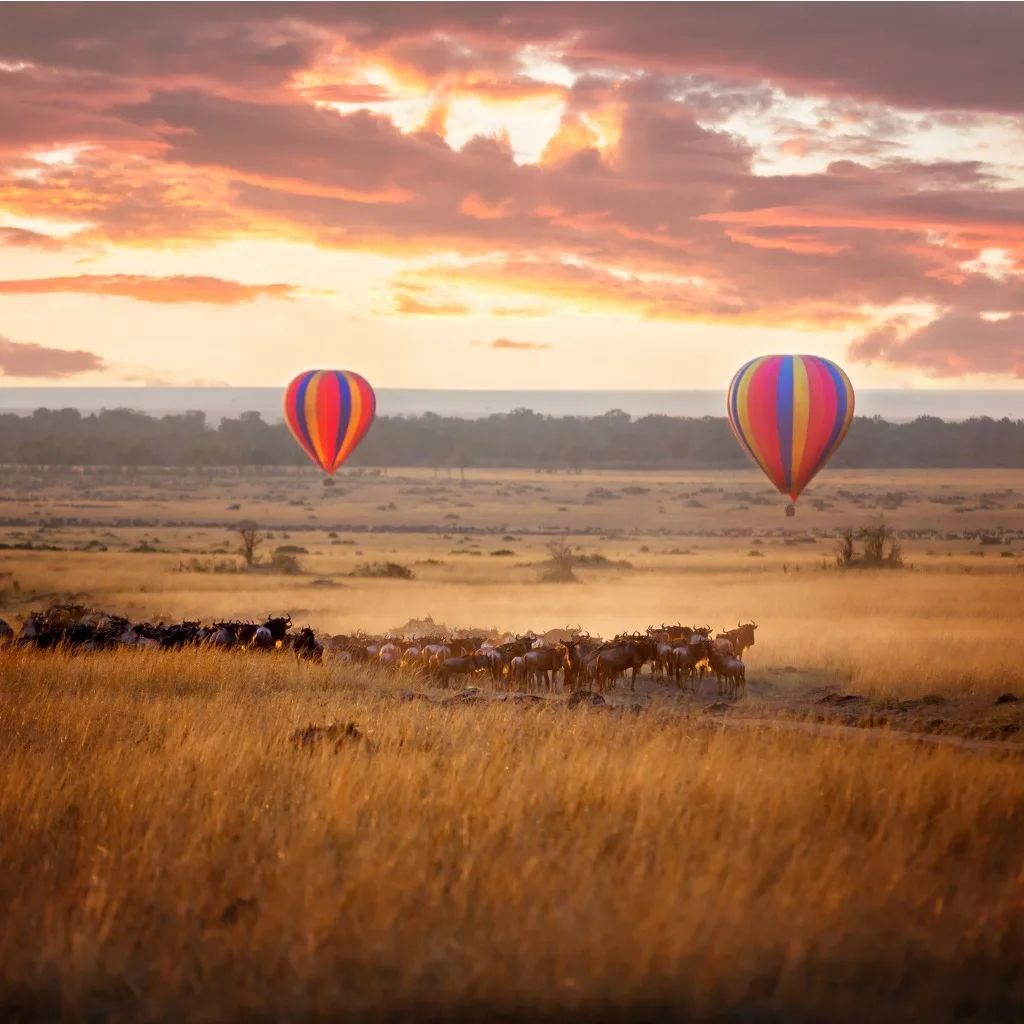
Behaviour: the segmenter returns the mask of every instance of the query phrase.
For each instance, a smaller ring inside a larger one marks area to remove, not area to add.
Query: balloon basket
[[[786,506],[785,513],[786,517],[794,517],[796,513],[796,509],[795,505],[791,503]]]

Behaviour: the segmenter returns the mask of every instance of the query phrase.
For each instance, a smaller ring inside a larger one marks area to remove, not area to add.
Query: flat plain
[[[604,708],[568,710],[560,690],[529,703],[487,686],[467,701],[418,680],[335,664],[300,664],[285,655],[0,650],[0,1012],[19,1019],[363,1019],[573,1016],[722,1019],[1012,1020],[1024,1009],[1024,700],[1024,672],[1016,646],[1024,625],[1024,472],[830,473],[808,491],[794,519],[754,474],[426,472],[392,469],[380,474],[340,474],[330,487],[310,471],[6,471],[0,523],[0,613],[13,624],[32,609],[67,600],[149,621],[287,614],[326,633],[397,630],[415,619],[453,628],[520,632],[578,625],[603,636],[665,623],[758,626],[742,700],[723,701],[708,681],[698,695],[643,677],[634,693],[621,681]],[[838,569],[835,531],[878,522],[900,531],[903,569]],[[357,723],[359,739],[306,752],[289,742],[296,728],[328,721]],[[551,540],[562,537],[577,549],[576,583],[540,583]],[[243,569],[234,528],[249,521],[262,531],[261,564]],[[360,578],[359,566],[392,561],[412,569],[413,579]]]

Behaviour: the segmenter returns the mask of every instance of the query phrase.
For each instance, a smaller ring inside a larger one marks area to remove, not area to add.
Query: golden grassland
[[[382,631],[427,615],[448,626],[539,630],[579,623],[604,635],[665,622],[759,623],[745,697],[724,710],[710,687],[697,697],[649,682],[610,696],[618,710],[567,710],[559,693],[532,707],[485,697],[463,707],[422,683],[329,664],[206,652],[81,654],[0,651],[0,1018],[145,1020],[465,1018],[572,1016],[770,1020],[1018,1020],[1024,1011],[1024,762],[990,739],[1021,743],[1024,701],[995,704],[1000,693],[1024,694],[1019,638],[1024,632],[1024,473],[831,473],[792,521],[753,475],[467,472],[467,480],[394,469],[382,477],[342,476],[332,490],[311,474],[12,473],[0,507],[0,616],[15,623],[30,610],[66,598],[143,619],[253,617],[282,610],[327,632]],[[905,571],[837,571],[833,530],[878,517],[904,530]],[[262,550],[298,546],[302,574],[180,571],[236,558],[232,526],[248,518],[270,532]],[[577,569],[579,584],[539,584],[547,541],[563,532],[581,551],[612,563]],[[367,737],[337,749],[296,750],[288,737],[307,722],[352,721]],[[384,560],[410,565],[412,581],[351,577],[359,563]],[[842,734],[778,731],[780,718],[871,727]],[[970,750],[908,742],[907,731],[982,740]]]
[[[8,652],[0,664],[0,913],[0,1015],[36,1019],[292,1019],[336,1015],[365,1018],[561,1015],[689,1015],[709,1019],[1012,1019],[1024,1006],[1024,777],[1018,760],[864,739],[838,741],[760,731],[720,732],[704,718],[666,707],[639,714],[488,703],[464,707],[405,700],[380,679],[272,657],[124,652],[83,657]],[[357,721],[367,737],[338,749],[297,750],[288,742],[292,728],[327,718]]]

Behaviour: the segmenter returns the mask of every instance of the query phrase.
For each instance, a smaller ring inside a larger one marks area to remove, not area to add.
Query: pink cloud
[[[998,319],[986,319],[973,312],[952,311],[921,327],[911,330],[903,320],[893,319],[856,339],[849,347],[849,356],[859,362],[883,364],[898,368],[919,370],[934,377],[958,377],[969,374],[1010,375],[1024,379],[1024,315],[1018,314]]]
[[[37,378],[58,379],[107,368],[105,361],[94,353],[83,349],[70,350],[54,348],[32,343],[18,343],[0,335],[0,376],[12,378]]]

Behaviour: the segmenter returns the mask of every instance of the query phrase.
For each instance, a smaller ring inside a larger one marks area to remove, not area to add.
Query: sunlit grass
[[[398,700],[364,676],[277,658],[125,653],[89,656],[6,654],[0,660],[0,916],[0,996],[50,1000],[67,1015],[173,1019],[186,1006],[201,1016],[361,1013],[410,1006],[562,1009],[660,1004],[699,1014],[782,1011],[850,1018],[880,999],[930,1021],[967,996],[983,1006],[1021,999],[1021,960],[1024,780],[1015,761],[859,739],[841,742],[760,732],[720,733],[681,713],[624,714],[499,706],[456,708]],[[329,719],[358,721],[367,739],[337,751],[297,752],[287,739],[294,727]]]

